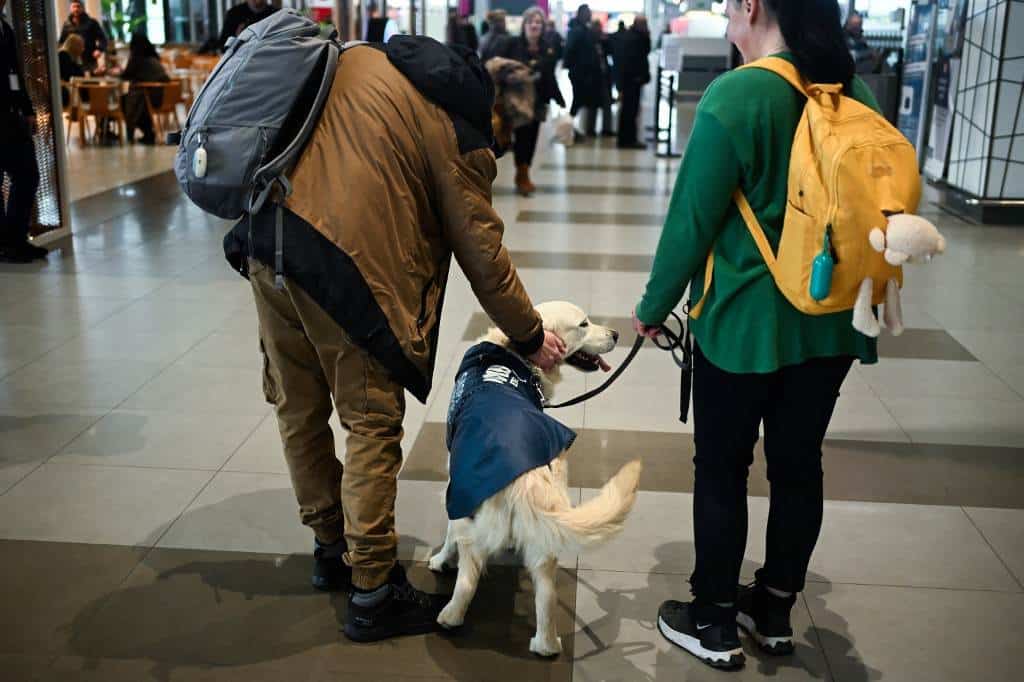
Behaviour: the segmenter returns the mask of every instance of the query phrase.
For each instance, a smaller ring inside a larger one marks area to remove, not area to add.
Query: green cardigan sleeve
[[[724,223],[725,216],[733,200],[733,195],[740,182],[742,167],[729,133],[712,113],[698,110],[686,152],[678,175],[644,295],[635,312],[640,321],[648,325],[660,325],[681,300],[690,281],[703,265]]]

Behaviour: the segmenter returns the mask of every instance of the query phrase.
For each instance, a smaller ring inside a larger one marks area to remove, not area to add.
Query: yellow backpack
[[[921,192],[917,155],[908,140],[876,111],[843,94],[841,84],[807,84],[792,63],[780,58],[766,57],[741,68],[762,68],[776,73],[808,98],[795,135],[790,156],[787,205],[779,248],[775,254],[744,194],[738,189],[733,198],[778,288],[795,308],[807,314],[817,315],[853,309],[862,280],[869,277],[874,280],[873,305],[883,303],[887,280],[894,279],[902,285],[902,269],[888,264],[870,245],[869,234],[873,228],[886,229],[888,215],[916,212]],[[700,315],[712,282],[714,259],[712,250],[707,259],[703,296],[690,313],[694,319]]]

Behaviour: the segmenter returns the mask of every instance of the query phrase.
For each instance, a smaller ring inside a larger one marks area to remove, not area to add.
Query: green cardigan
[[[877,342],[852,329],[852,311],[816,316],[802,314],[779,292],[733,200],[735,188],[742,188],[761,223],[773,249],[777,251],[785,212],[790,150],[805,98],[780,77],[763,69],[741,69],[724,74],[710,85],[698,106],[694,125],[675,185],[646,290],[635,312],[641,322],[658,326],[679,303],[689,282],[691,307],[701,299],[707,253],[714,248],[715,264],[709,295],[699,319],[691,321],[692,332],[704,355],[716,366],[732,373],[768,373],[818,357],[855,356],[865,363],[877,363]],[[878,111],[878,104],[864,82],[854,79],[851,96]],[[788,53],[777,55],[792,61]]]

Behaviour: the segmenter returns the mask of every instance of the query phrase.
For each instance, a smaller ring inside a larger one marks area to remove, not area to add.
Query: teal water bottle
[[[809,291],[811,297],[816,301],[821,301],[829,296],[831,288],[832,278],[835,261],[832,254],[831,237],[831,224],[826,229],[822,251],[813,259]]]

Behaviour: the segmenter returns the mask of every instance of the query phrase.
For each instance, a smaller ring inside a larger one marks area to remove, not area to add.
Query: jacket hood
[[[491,79],[475,52],[460,45],[446,46],[431,38],[424,36],[396,35],[387,42],[384,49],[391,63],[428,99],[443,109],[451,116],[461,118],[489,141],[493,138],[491,114],[495,93]]]

